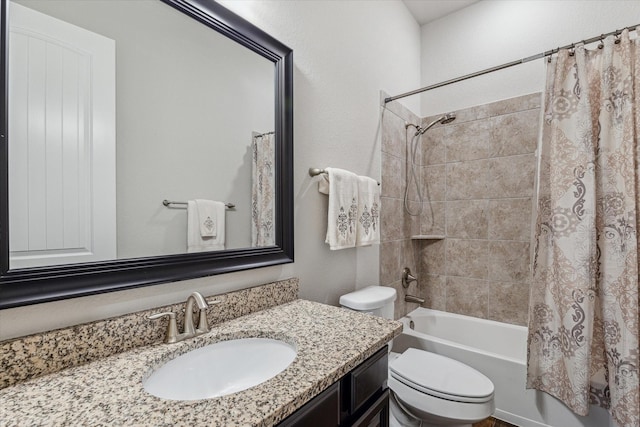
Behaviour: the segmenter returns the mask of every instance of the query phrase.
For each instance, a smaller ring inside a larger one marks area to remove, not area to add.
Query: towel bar
[[[312,177],[317,176],[321,174],[326,174],[327,172],[326,170],[319,168],[309,168],[309,175]],[[380,185],[380,182],[377,182],[378,185]]]
[[[186,206],[187,202],[170,201],[166,199],[162,201],[162,204],[167,207],[170,207],[170,205],[182,205]],[[233,209],[237,206],[234,204],[225,202],[225,205],[227,209]]]

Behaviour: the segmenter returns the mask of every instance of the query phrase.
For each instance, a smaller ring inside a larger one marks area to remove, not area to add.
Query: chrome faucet
[[[169,322],[167,328],[165,339],[165,343],[174,343],[209,332],[209,328],[206,315],[206,310],[209,306],[203,296],[198,292],[193,292],[187,299],[185,305],[185,312],[183,333],[178,333],[176,318],[175,313],[171,312],[165,312],[152,315],[147,318],[154,320],[165,316],[169,316]],[[199,309],[198,322],[197,328],[195,325],[193,315],[194,302]],[[211,303],[216,304],[222,301],[216,300]]]
[[[425,303],[425,299],[423,299],[423,298],[411,295],[405,295],[405,302],[416,303],[420,304],[424,304]]]
[[[209,329],[206,317],[206,308],[209,306],[201,294],[197,292],[193,292],[186,300],[183,335],[186,335],[185,338],[198,335],[209,332]],[[194,302],[198,305],[199,313],[198,326],[195,328],[193,316],[193,306]]]

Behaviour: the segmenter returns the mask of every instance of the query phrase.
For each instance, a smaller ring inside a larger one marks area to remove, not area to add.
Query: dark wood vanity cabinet
[[[387,388],[388,350],[386,345],[372,356],[310,401],[301,408],[277,426],[281,427],[389,427],[389,392]]]

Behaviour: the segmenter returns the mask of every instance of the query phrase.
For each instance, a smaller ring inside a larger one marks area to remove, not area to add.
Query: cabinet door
[[[365,413],[351,425],[354,427],[389,427],[389,390],[387,389]]]
[[[279,424],[278,427],[338,427],[340,420],[340,383],[336,382],[297,411]]]
[[[348,416],[355,416],[382,392],[388,377],[388,352],[386,346],[372,356],[344,377],[343,382],[343,410],[346,410]]]

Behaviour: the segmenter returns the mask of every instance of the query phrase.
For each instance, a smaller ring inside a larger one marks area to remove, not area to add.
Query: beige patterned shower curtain
[[[254,132],[252,140],[252,212],[251,243],[252,247],[259,247],[275,245],[274,224],[275,196],[275,173],[274,169],[275,153],[275,142],[274,133],[259,134]]]
[[[587,415],[590,403],[606,407],[620,427],[639,427],[638,336],[639,297],[638,290],[638,208],[640,203],[638,170],[640,115],[640,44],[637,39],[630,40],[628,30],[617,37],[607,37],[601,49],[588,50],[579,45],[574,51],[562,50],[548,65],[544,115],[540,147],[537,212],[529,320],[527,387],[544,391],[560,399],[577,414]]]

